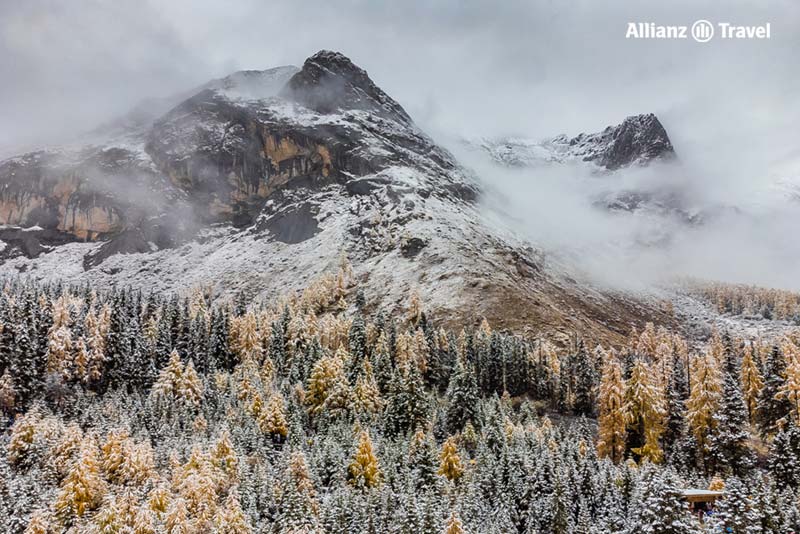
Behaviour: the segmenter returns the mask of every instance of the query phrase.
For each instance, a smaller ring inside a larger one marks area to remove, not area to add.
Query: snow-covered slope
[[[419,291],[428,308],[453,325],[483,314],[496,326],[548,331],[566,337],[577,330],[598,339],[619,339],[632,324],[650,320],[670,321],[646,300],[600,291],[570,277],[566,270],[484,212],[478,201],[480,191],[470,173],[415,125],[404,109],[346,57],[324,50],[308,59],[299,71],[291,67],[237,74],[207,84],[152,120],[99,130],[81,144],[27,154],[0,163],[0,238],[5,244],[0,272],[76,282],[90,281],[101,286],[131,285],[167,291],[212,284],[220,295],[276,295],[299,288],[337,264],[343,251],[350,259],[369,303],[390,308],[404,305],[413,289]]]

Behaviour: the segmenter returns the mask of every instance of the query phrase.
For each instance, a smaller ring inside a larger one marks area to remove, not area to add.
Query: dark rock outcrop
[[[306,60],[301,70],[290,79],[281,94],[315,111],[326,114],[337,111],[352,110],[361,110],[370,112],[382,117],[388,118],[410,124],[411,119],[402,107],[373,83],[366,71],[356,66],[346,57],[340,53],[324,50],[315,54]]]
[[[125,254],[147,252],[151,251],[152,249],[142,232],[134,229],[130,229],[124,231],[107,241],[95,251],[84,256],[83,264],[85,271],[99,265],[106,259],[111,256],[119,253]]]
[[[674,157],[674,148],[663,126],[653,113],[628,117],[620,125],[608,127],[601,132],[592,134],[582,134],[570,139],[563,136],[555,139],[554,143],[567,144],[573,152],[585,161],[591,161],[609,170],[614,170],[634,164],[645,164],[655,159],[668,159]]]

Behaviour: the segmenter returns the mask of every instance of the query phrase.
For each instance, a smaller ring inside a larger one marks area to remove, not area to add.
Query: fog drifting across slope
[[[760,180],[761,190],[748,186],[737,189],[733,184],[748,183],[745,176],[731,176],[730,189],[716,193],[706,185],[722,182],[712,175],[714,166],[694,168],[687,162],[654,163],[649,166],[623,169],[611,174],[599,172],[593,165],[580,162],[544,164],[525,168],[507,168],[497,165],[480,152],[452,142],[450,147],[462,161],[474,169],[486,192],[483,199],[485,209],[501,216],[507,224],[532,242],[561,257],[580,274],[586,275],[595,282],[622,289],[642,289],[685,276],[800,290],[800,244],[794,231],[800,227],[800,202],[780,191],[773,191]],[[675,203],[676,210],[610,211],[598,201],[625,190],[646,193]],[[749,172],[749,165],[742,164],[743,172]]]

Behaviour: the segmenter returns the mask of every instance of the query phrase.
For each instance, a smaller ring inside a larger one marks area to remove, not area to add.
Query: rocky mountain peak
[[[597,162],[611,171],[637,162],[644,162],[658,158],[669,158],[674,157],[674,149],[665,129],[657,117],[651,113],[627,117],[621,124],[615,127],[609,127],[600,135],[609,134],[610,141]]]
[[[545,164],[578,161],[590,162],[607,171],[614,171],[625,167],[646,165],[657,159],[668,160],[675,156],[674,149],[665,129],[657,117],[651,113],[627,117],[619,124],[595,133],[582,133],[572,138],[563,134],[543,141],[524,138],[512,138],[484,139],[475,144],[487,152],[493,160],[505,166],[518,167],[535,166]]]
[[[375,84],[364,70],[354,64],[349,58],[338,52],[323,50],[306,59],[301,70],[290,79],[282,91],[282,95],[318,112],[327,114],[342,110],[362,110],[405,123],[412,123],[411,119],[404,109]]]

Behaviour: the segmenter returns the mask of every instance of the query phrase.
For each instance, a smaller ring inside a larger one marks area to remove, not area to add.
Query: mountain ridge
[[[633,324],[670,321],[659,309],[641,298],[596,289],[576,280],[508,228],[490,219],[477,202],[481,193],[473,174],[417,127],[406,111],[345,56],[324,50],[309,58],[275,95],[253,99],[219,83],[191,95],[157,118],[145,131],[113,136],[101,143],[30,154],[0,162],[0,239],[6,243],[0,254],[0,274],[15,274],[109,287],[124,285],[172,292],[211,283],[219,297],[273,295],[299,288],[329,270],[344,252],[352,261],[362,290],[373,305],[392,308],[403,306],[410,291],[418,291],[434,311],[456,324],[478,312],[500,327],[517,329],[546,328],[565,339],[578,330],[600,339],[621,339]],[[20,227],[41,228],[27,232],[20,238]]]
[[[555,162],[563,163],[573,161],[591,163],[597,166],[599,170],[613,171],[632,166],[645,166],[656,160],[668,161],[676,157],[675,151],[667,133],[660,121],[653,113],[627,116],[619,125],[608,126],[601,131],[594,133],[581,133],[573,137],[562,134],[542,141],[525,138],[510,137],[472,141],[467,144],[481,148],[496,162],[507,166],[518,167],[533,166]]]

